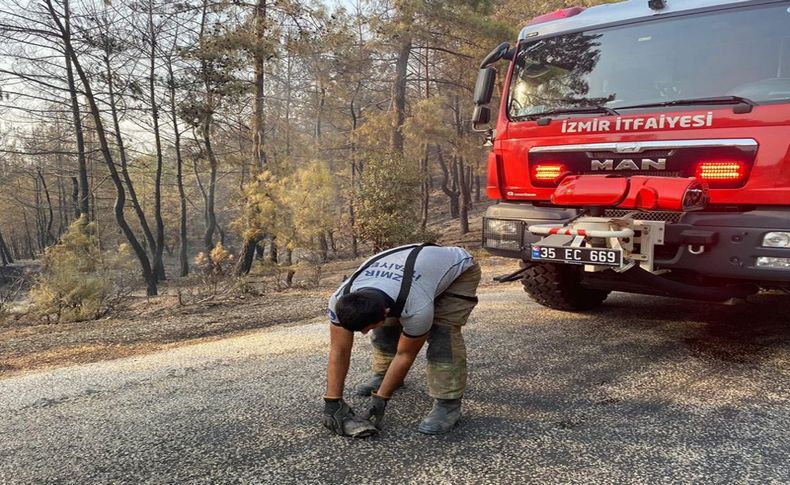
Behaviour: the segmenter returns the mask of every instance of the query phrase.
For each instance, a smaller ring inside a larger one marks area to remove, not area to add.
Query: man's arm
[[[327,375],[327,387],[325,397],[332,398],[341,398],[343,394],[345,379],[349,368],[351,351],[353,344],[353,333],[337,325],[330,324],[330,351]]]
[[[345,378],[349,367],[351,350],[353,343],[353,333],[335,325],[330,325],[330,353],[327,374],[327,389],[324,401],[323,425],[337,434],[343,436],[348,436],[361,438],[371,436],[379,432],[371,422],[355,416],[353,411],[342,399]]]
[[[399,341],[396,355],[389,367],[383,381],[376,394],[384,398],[389,398],[394,391],[403,381],[423,345],[427,339],[428,334],[418,337],[411,337],[401,334]]]

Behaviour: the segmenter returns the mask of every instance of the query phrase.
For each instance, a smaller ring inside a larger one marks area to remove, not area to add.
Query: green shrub
[[[429,235],[420,233],[418,212],[419,208],[420,172],[414,164],[392,155],[369,158],[365,164],[364,170],[361,175],[357,195],[356,218],[356,230],[361,239],[371,242],[376,250],[416,241]]]
[[[57,244],[48,248],[42,260],[42,270],[30,292],[34,313],[47,320],[58,322],[70,322],[96,319],[108,313],[130,294],[133,288],[133,263],[129,255],[128,248],[123,245],[115,251],[104,253],[100,247],[95,224],[80,219],[72,224]]]

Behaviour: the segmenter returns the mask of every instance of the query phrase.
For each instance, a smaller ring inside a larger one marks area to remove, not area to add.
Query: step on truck
[[[499,202],[488,209],[483,223],[482,246],[492,254],[518,259],[521,267],[499,281],[521,280],[530,297],[550,309],[583,310],[597,307],[614,291],[724,302],[741,300],[763,289],[790,290],[790,1],[678,0],[633,0],[587,8],[567,8],[532,19],[521,31],[516,46],[504,43],[492,51],[481,64],[474,96],[473,126],[485,135],[492,148],[488,158],[487,195]],[[495,121],[490,103],[497,87],[502,95]]]

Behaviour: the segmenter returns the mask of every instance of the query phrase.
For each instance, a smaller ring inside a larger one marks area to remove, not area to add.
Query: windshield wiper
[[[585,106],[557,109],[526,115],[516,117],[515,120],[532,120],[554,116],[568,114],[590,114],[603,113],[609,115],[616,116],[620,114],[614,109],[599,105],[597,106]]]
[[[756,103],[750,99],[738,96],[720,96],[716,97],[706,97],[683,99],[671,101],[642,104],[618,107],[619,110],[628,109],[679,106],[710,105],[735,105],[744,106],[744,108],[734,108],[734,112],[741,114],[751,112]]]

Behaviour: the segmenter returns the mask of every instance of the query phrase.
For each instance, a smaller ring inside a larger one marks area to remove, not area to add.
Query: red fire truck
[[[590,8],[568,8],[533,19],[521,32],[515,48],[502,43],[483,60],[475,93],[474,125],[493,143],[488,163],[487,195],[500,202],[488,209],[483,224],[483,246],[491,253],[520,260],[520,269],[500,281],[521,280],[532,298],[546,306],[567,311],[597,308],[612,290],[722,302],[746,297],[765,288],[790,290],[790,1],[694,0],[633,0]],[[496,85],[495,62],[508,61],[495,128],[490,130],[491,102]]]

